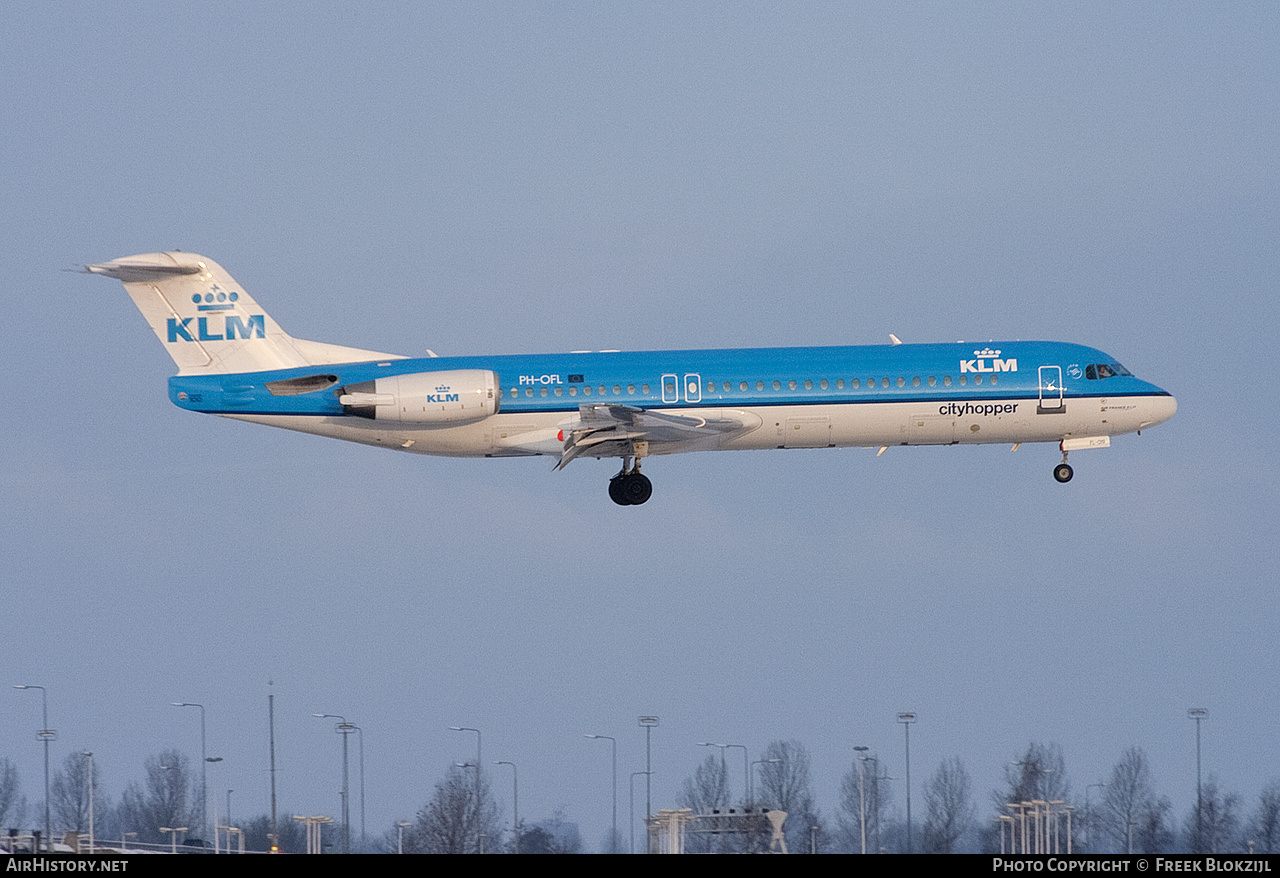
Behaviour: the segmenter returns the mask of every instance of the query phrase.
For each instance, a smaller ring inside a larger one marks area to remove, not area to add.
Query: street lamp
[[[1090,790],[1095,787],[1104,788],[1108,785],[1102,782],[1087,785],[1086,790],[1086,820],[1087,842],[1090,853],[1094,853],[1092,836],[1093,830],[1093,823],[1091,815],[1090,798]]]
[[[913,848],[911,805],[910,762],[909,739],[909,726],[917,721],[916,713],[910,712],[904,712],[897,715],[897,721],[904,725],[906,765],[906,782],[907,840],[907,852],[912,854]]]
[[[731,745],[708,742],[699,742],[697,746],[706,746],[719,748],[721,755],[721,775],[724,785],[726,793],[726,802],[724,803],[727,807],[727,770],[725,754],[725,750]],[[713,807],[718,803],[712,802]]]
[[[783,759],[775,757],[757,760],[751,762],[752,770],[756,766],[766,764],[774,764],[783,763]],[[748,798],[751,805],[756,804],[753,790],[754,782],[754,770],[749,776]]]
[[[1194,720],[1196,728],[1196,764],[1197,786],[1197,838],[1196,842],[1197,852],[1203,845],[1203,819],[1201,777],[1201,736],[1200,731],[1201,721],[1207,714],[1207,710],[1203,708],[1189,708],[1187,712],[1188,717]]]
[[[43,742],[44,748],[45,817],[45,842],[46,850],[50,850],[51,842],[51,833],[49,783],[49,744],[52,740],[56,740],[56,731],[49,729],[47,711],[47,691],[44,686],[32,685],[15,685],[14,688],[20,690],[39,689],[42,694],[42,728],[37,734],[37,739]]]
[[[651,729],[659,725],[659,717],[649,715],[638,717],[638,725],[645,728],[646,734],[646,819],[652,814],[651,803],[651,777],[652,773],[651,760]]]
[[[866,819],[864,778],[866,757],[865,753],[870,749],[866,746],[856,746],[852,748],[857,752],[858,772],[859,800],[861,854],[866,855]]]
[[[94,772],[93,753],[90,751],[86,751],[82,754],[87,758],[88,764],[88,800],[89,834],[90,840],[89,849],[89,853],[94,853],[95,843],[94,804]]]
[[[354,730],[359,733],[360,798],[361,833],[360,838],[360,853],[367,853],[365,814],[365,777],[363,743],[363,728],[358,726],[353,726]]]
[[[610,741],[612,746],[612,834],[610,840],[610,853],[617,853],[618,840],[617,831],[617,743],[616,738],[602,735],[586,734],[585,737],[591,739],[602,739]]]
[[[479,803],[480,793],[480,779],[481,753],[481,733],[479,729],[466,727],[449,727],[449,730],[474,732],[477,736],[477,742],[476,759],[474,763],[476,776],[475,787],[475,793],[477,800],[477,808]]]
[[[335,725],[335,732],[342,735],[343,745],[342,801],[343,823],[343,854],[350,854],[349,790],[348,735],[358,729],[355,725],[347,721],[345,717],[339,715],[316,713],[312,715],[317,718],[333,718],[339,720]]]
[[[725,748],[740,748],[743,750],[744,768],[744,795],[748,795],[750,784],[750,772],[748,758],[749,760],[748,750],[745,745],[733,744],[727,744]],[[726,778],[726,786],[727,784],[727,776]]]
[[[646,782],[648,782],[649,771],[643,772],[633,772],[630,776],[630,791],[629,795],[630,815],[629,823],[630,829],[630,853],[635,854],[634,843],[634,798],[635,794],[634,787],[634,781],[637,776],[646,776]],[[647,823],[646,825],[646,839],[647,837]]]
[[[217,800],[215,796],[214,815],[214,851],[216,855],[219,851],[218,827]],[[216,764],[223,761],[223,757],[208,757],[203,761],[207,764]],[[228,854],[229,852],[230,838],[228,835]],[[207,844],[207,837],[205,840]]]
[[[206,741],[206,712],[203,704],[186,702],[172,702],[172,706],[185,707],[199,707],[201,716],[201,761],[202,771],[201,794],[201,830],[205,840],[207,840],[208,831],[207,810],[207,775],[206,766],[207,762]]]
[[[188,827],[176,827],[172,828],[163,826],[158,828],[161,833],[167,832],[171,834],[171,852],[176,855],[176,834],[179,832],[184,832],[188,830]]]
[[[516,764],[510,761],[495,761],[495,764],[501,764],[510,765],[513,770],[513,825],[514,847],[513,853],[519,853],[519,845],[520,833],[518,815],[518,770]]]

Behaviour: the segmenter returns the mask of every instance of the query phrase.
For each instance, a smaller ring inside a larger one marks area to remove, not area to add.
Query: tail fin
[[[86,271],[119,279],[183,374],[204,372],[221,373],[249,372],[397,357],[387,354],[291,338],[216,262],[195,254],[173,251],[118,258],[106,263],[86,265]]]

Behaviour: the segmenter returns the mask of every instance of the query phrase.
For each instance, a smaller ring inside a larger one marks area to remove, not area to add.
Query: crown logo
[[[204,294],[197,293],[192,295],[192,302],[197,305],[197,310],[202,312],[234,310],[239,294],[235,291],[228,293],[215,283],[210,287],[210,291]]]
[[[451,386],[445,385],[435,387],[436,392],[441,393],[448,392]]]
[[[975,357],[986,358],[999,357],[1002,351],[998,350],[993,350],[989,348],[985,348],[981,350],[975,350],[974,353]]]

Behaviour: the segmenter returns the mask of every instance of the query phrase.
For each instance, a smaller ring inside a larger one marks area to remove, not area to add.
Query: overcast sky
[[[1061,744],[1075,794],[1105,777],[1126,746],[1143,746],[1180,825],[1196,794],[1192,706],[1205,706],[1204,767],[1247,804],[1280,771],[1278,674],[1276,413],[1255,391],[1279,371],[1280,11],[1273,3],[925,4],[186,4],[10,4],[0,15],[0,252],[5,394],[0,501],[4,594],[0,754],[16,761],[31,803],[41,799],[40,697],[7,684],[48,686],[53,759],[91,748],[113,797],[167,746],[199,756],[199,715],[170,701],[205,703],[210,746],[240,814],[268,811],[266,695],[274,679],[281,809],[338,814],[340,740],[314,712],[342,713],[365,729],[369,829],[376,835],[419,810],[448,766],[474,755],[474,738],[448,726],[482,728],[485,759],[519,763],[522,816],[535,821],[562,807],[595,850],[609,823],[609,747],[583,733],[618,736],[620,787],[644,764],[639,714],[656,714],[654,805],[671,806],[710,741],[748,745],[753,760],[772,738],[796,738],[811,748],[819,806],[830,819],[856,744],[869,746],[901,777],[901,710],[913,710],[912,779],[918,784],[947,756],[966,760],[985,820],[988,792],[1031,740]],[[60,269],[174,247],[214,257],[294,336],[405,354],[847,344],[1046,338],[1094,345],[1178,397],[1179,415],[1161,427],[1073,457],[1075,481],[1056,484],[1054,446],[857,449],[683,455],[648,462],[655,495],[645,507],[615,507],[604,492],[617,461],[455,460],[403,455],[179,411],[166,401],[171,362],[118,283]]]

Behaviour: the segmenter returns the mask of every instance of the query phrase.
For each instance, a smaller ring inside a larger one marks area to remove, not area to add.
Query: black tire
[[[1064,462],[1055,467],[1054,472],[1054,478],[1060,483],[1067,483],[1073,478],[1073,468]]]
[[[628,476],[623,484],[622,493],[630,505],[641,505],[649,499],[652,493],[652,485],[649,479],[641,473],[633,473]]]
[[[608,492],[611,499],[617,504],[622,506],[631,505],[632,501],[627,499],[625,488],[629,478],[628,476],[619,475],[610,480],[608,488]]]

